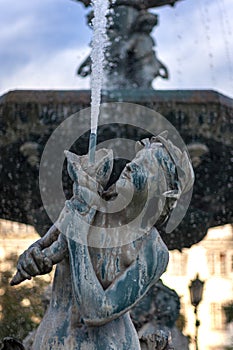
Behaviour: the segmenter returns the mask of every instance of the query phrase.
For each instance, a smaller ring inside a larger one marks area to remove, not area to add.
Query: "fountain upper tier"
[[[139,9],[145,9],[167,5],[171,5],[172,7],[177,2],[182,0],[116,0],[114,1],[109,1],[113,4],[112,5],[116,6],[125,5],[138,8]],[[86,7],[91,5],[91,0],[75,0],[82,2]]]
[[[113,90],[139,88],[142,89],[152,89],[153,80],[159,77],[167,80],[169,76],[168,70],[164,63],[159,59],[155,50],[154,51],[155,42],[151,34],[154,27],[158,25],[158,16],[145,10],[131,6],[123,5],[127,3],[127,0],[121,1],[117,0],[114,4],[114,9],[109,12],[108,16],[107,32],[108,42],[105,53],[105,61],[103,85],[103,90]],[[89,55],[83,62],[78,69],[78,74],[83,77],[92,73],[91,60]],[[92,28],[92,13],[88,15],[89,24]],[[133,5],[133,2],[128,1],[128,4]]]

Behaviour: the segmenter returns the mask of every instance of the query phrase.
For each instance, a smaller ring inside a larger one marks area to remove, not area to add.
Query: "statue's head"
[[[135,23],[139,13],[139,11],[133,7],[125,6],[118,6],[113,9],[110,9],[110,10],[107,16],[108,20],[108,33],[112,31],[114,31],[120,35],[122,36],[127,35],[131,32],[135,25]]]
[[[150,13],[151,12],[145,11],[140,11],[140,12],[136,20],[134,30],[141,31],[149,33],[151,32],[154,26],[158,25],[158,15]]]
[[[128,232],[124,231],[125,237],[129,234],[133,237],[126,239],[131,241],[143,232],[155,225],[157,227],[169,223],[169,219],[180,197],[191,189],[194,181],[192,166],[186,151],[182,151],[167,139],[167,135],[165,131],[164,133],[150,139],[144,139],[136,144],[136,155],[134,159],[126,165],[122,172],[113,189],[105,191],[110,178],[113,166],[113,155],[112,150],[104,149],[100,149],[95,153],[95,164],[89,164],[88,155],[82,156],[78,156],[70,152],[66,151],[68,166],[68,172],[71,178],[74,182],[73,189],[74,197],[80,195],[81,188],[83,197],[86,192],[86,198],[91,195],[90,203],[94,203],[98,207],[107,206],[107,211],[111,222],[113,216],[120,220],[120,226],[128,226]],[[136,224],[138,231],[135,229]]]
[[[125,192],[129,186],[134,186],[134,193],[139,195],[142,200],[146,198],[147,205],[152,206],[158,214],[156,222],[160,224],[164,223],[168,218],[172,210],[176,205],[177,201],[181,195],[189,191],[192,187],[194,180],[194,176],[192,166],[186,151],[182,151],[169,140],[167,140],[167,133],[165,132],[150,139],[144,139],[136,144],[136,157],[129,163],[126,166],[121,174],[117,183],[117,191]]]

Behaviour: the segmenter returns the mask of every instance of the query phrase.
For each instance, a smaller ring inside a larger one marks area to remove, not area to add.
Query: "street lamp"
[[[202,281],[199,279],[199,275],[197,274],[195,279],[193,280],[191,280],[191,282],[189,286],[190,293],[191,303],[194,307],[195,321],[195,342],[196,348],[194,349],[198,350],[198,329],[200,325],[200,321],[198,318],[198,306],[200,302],[202,299],[203,289],[204,285],[204,281]]]

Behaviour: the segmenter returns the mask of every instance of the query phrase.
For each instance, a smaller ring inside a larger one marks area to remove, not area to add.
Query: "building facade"
[[[190,350],[194,349],[195,322],[194,307],[191,305],[189,289],[190,281],[194,279],[198,273],[199,278],[205,282],[203,294],[203,298],[198,308],[198,314],[200,321],[198,340],[200,350],[226,350],[228,345],[233,347],[233,325],[226,322],[223,306],[233,301],[233,228],[230,224],[209,229],[207,235],[204,240],[193,246],[189,249],[185,249],[181,252],[177,251],[170,252],[170,260],[168,268],[162,279],[166,285],[176,290],[181,298],[181,313],[185,316],[186,322],[184,333],[190,336]]]

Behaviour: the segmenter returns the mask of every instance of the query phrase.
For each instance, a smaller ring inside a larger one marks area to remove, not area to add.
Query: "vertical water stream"
[[[92,63],[91,86],[91,131],[89,145],[89,162],[94,164],[95,158],[95,153],[97,134],[98,116],[99,116],[101,97],[101,91],[103,79],[104,67],[104,54],[105,48],[107,41],[106,29],[107,21],[106,16],[109,4],[109,0],[92,0],[93,9],[94,13],[93,24],[93,31],[92,46],[91,57]]]

